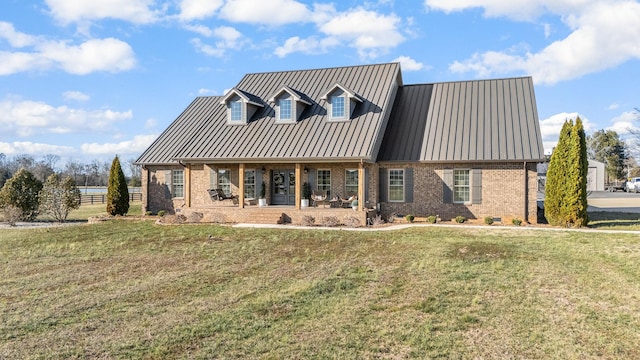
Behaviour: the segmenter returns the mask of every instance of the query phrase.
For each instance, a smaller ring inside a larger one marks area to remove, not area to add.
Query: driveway
[[[588,197],[588,212],[602,211],[619,212],[640,213],[640,194],[620,192],[592,192]]]

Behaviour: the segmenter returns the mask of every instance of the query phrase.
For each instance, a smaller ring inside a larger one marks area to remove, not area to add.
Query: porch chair
[[[326,191],[314,190],[311,197],[312,202],[312,206],[317,207],[317,206],[320,201],[323,205],[323,207],[325,207],[327,195]]]
[[[225,200],[231,200],[235,203],[237,203],[238,199],[238,195],[229,195],[225,194],[223,190],[219,188],[215,189],[208,189],[207,191],[210,195],[212,200],[222,201]]]
[[[349,195],[348,198],[343,198],[341,197],[339,198],[340,202],[340,207],[347,208],[351,207],[352,202],[355,200],[357,200],[357,195],[353,194],[347,194]]]

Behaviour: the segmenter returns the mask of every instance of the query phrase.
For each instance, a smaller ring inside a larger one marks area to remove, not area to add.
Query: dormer
[[[275,103],[276,118],[276,122],[288,123],[295,122],[299,119],[306,107],[312,105],[312,104],[306,95],[287,86],[282,86],[268,101]]]
[[[363,102],[363,99],[354,92],[345,86],[339,83],[336,83],[325,92],[321,99],[327,101],[329,106],[328,109],[329,120],[349,120],[355,109],[357,104]]]
[[[233,88],[227,92],[227,93],[221,100],[220,104],[227,106],[227,123],[240,125],[247,124],[252,117],[259,108],[265,107],[260,98],[239,89]]]

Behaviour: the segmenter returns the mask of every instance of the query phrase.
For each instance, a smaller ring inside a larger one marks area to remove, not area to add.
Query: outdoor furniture
[[[225,200],[233,200],[236,204],[238,197],[239,196],[235,195],[229,195],[225,194],[223,190],[219,188],[217,189],[208,189],[207,191],[210,195],[212,200],[222,201]]]
[[[352,202],[355,200],[357,200],[357,195],[352,195],[347,198],[344,198],[340,197],[340,207],[347,208],[351,207]]]
[[[325,191],[314,190],[311,197],[312,202],[312,206],[317,207],[317,206],[319,202],[323,204],[323,207],[325,207],[327,195]]]

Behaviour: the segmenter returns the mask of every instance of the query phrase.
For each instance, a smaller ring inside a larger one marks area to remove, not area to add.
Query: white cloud
[[[132,111],[120,112],[109,110],[88,110],[72,108],[65,106],[55,107],[45,103],[37,101],[5,99],[0,102],[0,126],[3,130],[3,135],[25,137],[36,133],[55,134],[93,132],[105,132],[109,130],[114,122],[132,119]]]
[[[153,134],[151,135],[136,135],[133,139],[116,143],[86,143],[81,145],[81,150],[84,154],[91,155],[100,155],[117,154],[122,155],[139,154],[148,148],[151,144],[157,138],[158,134]]]
[[[483,7],[487,16],[504,16],[518,20],[531,20],[544,13],[549,13],[558,17],[573,32],[565,38],[552,43],[537,53],[526,51],[491,51],[475,54],[469,59],[452,63],[449,69],[454,72],[475,72],[482,77],[513,72],[520,72],[531,74],[536,82],[551,84],[580,77],[584,75],[608,69],[633,59],[640,59],[640,44],[637,40],[640,36],[640,3],[629,0],[608,1],[600,0],[578,0],[542,1],[524,0],[509,2],[494,0],[473,1],[469,0],[426,0],[428,8],[450,12],[475,7]]]
[[[571,120],[575,121],[578,116],[581,118],[586,133],[591,132],[593,125],[585,116],[576,112],[570,113],[563,112],[553,115],[546,119],[540,121],[540,125],[544,149],[545,149],[545,154],[550,154],[552,149],[556,146],[558,141],[560,132],[566,120]]]
[[[211,16],[222,6],[223,2],[222,0],[182,0],[180,3],[180,11],[179,18],[184,21],[187,21],[197,19],[203,19]]]
[[[330,48],[337,46],[341,43],[339,40],[333,37],[328,37],[323,39],[319,39],[316,37],[310,37],[305,39],[295,36],[287,39],[283,45],[276,48],[274,54],[279,57],[284,57],[292,53],[299,52],[307,54],[319,54],[328,52]]]
[[[240,50],[247,42],[243,35],[233,27],[223,26],[218,27],[213,30],[203,26],[197,26],[194,30],[203,35],[209,37],[213,37],[217,39],[213,45],[204,43],[200,38],[195,38],[190,41],[193,46],[199,51],[209,56],[220,57],[224,56],[227,50]]]
[[[224,56],[225,52],[225,50],[221,48],[217,48],[213,46],[203,43],[201,39],[197,38],[195,38],[190,41],[192,45],[196,48],[196,50],[207,55],[215,57],[220,57]]]
[[[36,154],[40,155],[45,154],[50,154],[62,156],[68,155],[74,153],[75,151],[71,146],[64,146],[47,144],[28,142],[0,142],[0,153],[7,155],[30,154]]]
[[[132,69],[136,63],[135,55],[131,47],[125,42],[114,38],[98,39],[90,39],[78,45],[74,45],[67,41],[57,41],[47,40],[43,38],[20,33],[14,31],[10,43],[14,47],[26,48],[19,51],[0,51],[0,76],[29,71],[43,71],[55,68],[61,69],[72,74],[83,75],[98,71],[118,72]],[[11,24],[5,23],[0,23],[0,28],[13,28]]]
[[[211,89],[201,88],[198,90],[198,94],[202,96],[215,95],[216,93],[216,91]]]
[[[151,129],[156,127],[158,122],[157,121],[157,120],[153,118],[150,118],[146,120],[144,127],[146,129]]]
[[[618,109],[620,105],[617,103],[614,103],[610,104],[607,108],[607,110],[614,110]]]
[[[107,18],[119,19],[138,24],[145,24],[157,21],[162,12],[151,8],[155,5],[155,0],[97,0],[93,1],[79,0],[45,0],[50,10],[51,15],[63,24],[96,20]]]
[[[63,93],[63,98],[68,101],[72,100],[75,101],[88,101],[90,98],[90,96],[81,92],[77,91],[67,91]]]
[[[4,22],[0,21],[0,39],[6,39],[10,45],[15,48],[19,48],[29,46],[33,44],[37,41],[36,37],[23,33],[16,31],[12,23]]]
[[[278,25],[307,22],[311,20],[312,12],[303,4],[299,2],[291,0],[236,0],[227,2],[220,11],[219,15],[224,19],[234,22],[250,23],[270,25]]]
[[[615,131],[620,135],[626,135],[630,133],[630,130],[636,131],[640,131],[640,123],[636,122],[639,120],[637,112],[630,111],[624,112],[610,121],[614,124],[610,126],[605,130],[611,130]]]
[[[398,45],[405,40],[398,29],[400,22],[400,18],[395,15],[385,15],[372,11],[366,10],[362,8],[357,8],[345,12],[336,16],[320,26],[320,31],[329,36],[337,38],[348,43],[352,47],[356,48],[362,58],[372,58],[378,56],[380,52],[385,52],[389,49]]]
[[[423,69],[425,64],[418,62],[410,57],[406,56],[401,56],[391,61],[394,62],[399,62],[403,71],[418,71]]]

